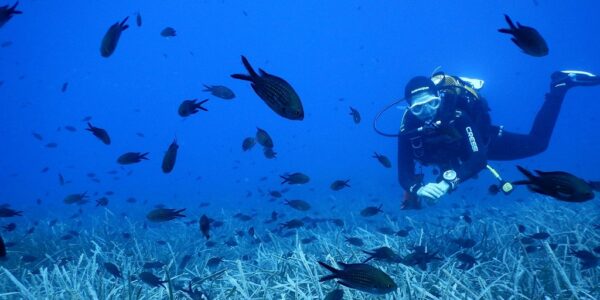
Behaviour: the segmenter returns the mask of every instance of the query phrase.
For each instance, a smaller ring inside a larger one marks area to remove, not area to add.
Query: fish
[[[167,283],[167,281],[159,280],[161,279],[150,272],[143,272],[138,275],[138,276],[141,281],[147,284],[152,287],[155,287],[160,286],[164,288],[165,288],[164,283]]]
[[[524,225],[520,224],[518,224],[517,227],[519,233],[524,233],[526,231],[526,227]]]
[[[415,246],[413,249],[414,251],[408,255],[403,258],[400,262],[408,266],[418,266],[421,270],[426,270],[427,264],[435,260],[439,260],[443,259],[437,256],[436,257],[437,252],[433,253],[427,252],[424,246]]]
[[[0,44],[0,48],[5,48],[9,47],[14,43],[11,41],[5,41],[1,43]],[[1,87],[1,82],[0,85]]]
[[[68,88],[68,84],[69,84],[68,82],[64,82],[61,88],[61,92],[64,93],[66,92]]]
[[[371,217],[376,215],[381,212],[383,212],[381,209],[383,204],[382,204],[378,206],[380,207],[370,206],[365,208],[361,210],[360,215],[364,217]]]
[[[271,148],[266,148],[266,146],[263,150],[263,152],[264,156],[268,159],[272,159],[276,158],[277,152],[276,152]]]
[[[0,218],[4,218],[21,217],[23,212],[24,211],[17,210],[7,207],[0,207]]]
[[[251,82],[251,86],[257,95],[266,103],[269,108],[281,117],[291,120],[304,120],[304,111],[302,103],[299,96],[290,84],[282,78],[270,74],[259,68],[260,75],[254,71],[246,57],[241,56],[242,62],[249,74],[234,74],[230,77]]]
[[[401,257],[397,254],[396,254],[391,248],[383,246],[385,247],[381,247],[373,249],[369,251],[364,251],[362,252],[370,256],[362,262],[363,264],[373,259],[385,262],[392,263],[397,263],[401,261]]]
[[[352,117],[355,124],[359,124],[361,121],[361,117],[360,113],[355,109],[356,108],[350,107],[350,113],[349,113]]]
[[[49,142],[51,143],[48,143],[44,146],[47,148],[51,148],[51,149],[59,147],[58,146],[58,144],[54,142]]]
[[[227,87],[226,86],[218,85],[212,85],[212,86],[204,84],[205,89],[202,91],[209,92],[214,96],[222,99],[229,100],[234,99],[235,95],[233,91]]]
[[[164,37],[175,37],[176,35],[176,30],[174,28],[170,27],[166,27],[161,31],[160,35]]]
[[[71,204],[80,203],[84,201],[87,196],[87,192],[83,192],[85,193],[73,194],[67,195],[63,200],[64,203],[67,204]]]
[[[310,210],[311,206],[309,203],[303,200],[285,200],[284,204],[289,206],[299,211],[306,211]]]
[[[505,14],[504,17],[509,26],[508,30],[504,28],[498,30],[499,32],[512,35],[513,36],[511,39],[523,52],[529,55],[536,57],[542,57],[548,55],[549,51],[548,45],[544,39],[538,31],[534,28],[522,25],[518,21],[516,27],[509,16]]]
[[[176,139],[170,144],[170,145],[168,149],[163,158],[162,165],[162,171],[167,174],[171,172],[173,169],[176,161],[177,153],[179,146]]]
[[[377,153],[378,152],[375,152],[373,158],[376,158],[379,162],[380,163],[386,168],[391,168],[391,163],[388,157],[385,156]]]
[[[164,222],[173,220],[177,218],[183,217],[187,217],[185,215],[181,214],[181,213],[187,209],[184,209],[186,208],[177,210],[177,209],[162,208],[158,208],[149,212],[146,216],[149,221],[156,222]]]
[[[15,230],[17,226],[15,223],[10,223],[1,227],[3,228],[5,232],[11,232]]]
[[[538,240],[545,240],[549,238],[550,236],[550,234],[546,232],[538,232],[528,236],[530,237],[530,238]]]
[[[59,179],[59,182],[60,186],[64,186],[65,184],[66,183],[63,175],[59,173],[58,175]]]
[[[488,193],[492,195],[496,195],[500,192],[500,188],[499,185],[495,184],[493,184],[488,187]]]
[[[124,165],[132,164],[141,162],[143,160],[149,160],[146,156],[150,153],[148,152],[144,153],[136,152],[127,152],[119,157],[117,160],[118,163]]]
[[[242,143],[242,149],[243,151],[247,151],[253,148],[256,143],[255,139],[252,137],[248,137],[244,139]]]
[[[277,191],[269,191],[269,195],[275,198],[281,198],[283,196],[281,192]]]
[[[77,131],[76,127],[70,125],[66,125],[65,127],[64,125],[65,130],[72,132],[76,132]]]
[[[187,117],[198,112],[199,110],[208,111],[206,108],[202,107],[202,104],[206,103],[209,99],[205,99],[197,103],[198,99],[194,99],[190,100],[184,100],[180,105],[178,110],[178,114],[182,117]]]
[[[351,180],[347,179],[349,180],[337,180],[333,182],[330,186],[331,189],[335,191],[338,191],[346,187],[350,187],[351,186],[347,183]]]
[[[98,127],[93,126],[89,121],[88,124],[88,128],[86,128],[86,130],[91,132],[94,136],[101,140],[105,145],[109,145],[111,144],[111,140],[106,130]]]
[[[105,262],[104,265],[105,270],[112,275],[117,278],[122,278],[122,275],[118,267],[114,264],[109,262]]]
[[[345,237],[346,242],[347,242],[351,245],[355,246],[360,247],[364,246],[364,244],[363,240],[357,237]]]
[[[32,132],[33,137],[38,140],[42,141],[43,140],[43,136],[41,134],[34,132]]]
[[[471,248],[475,246],[476,245],[476,241],[472,239],[468,238],[460,238],[456,239],[450,239],[451,242],[457,244],[459,247],[464,248]]]
[[[101,197],[100,199],[96,200],[96,206],[102,206],[104,207],[108,205],[109,201],[110,200],[106,197]]]
[[[139,27],[143,26],[142,25],[142,17],[140,12],[139,11],[136,15],[136,25]]]
[[[346,287],[373,294],[385,294],[393,292],[397,289],[397,285],[389,275],[377,268],[367,264],[349,264],[338,262],[341,267],[339,270],[320,261],[318,263],[333,274],[319,278],[319,282],[322,282],[334,279],[338,279],[338,283]]]
[[[310,177],[300,172],[295,172],[295,173],[280,175],[280,177],[284,180],[280,183],[283,184],[287,184],[285,183],[292,185],[306,184],[310,181]]]
[[[221,257],[212,257],[207,261],[206,266],[210,268],[213,268],[219,265],[223,260],[223,258]]]
[[[7,255],[6,246],[4,242],[4,241],[0,235],[0,259],[4,259]]]
[[[266,148],[273,148],[274,144],[272,139],[268,133],[264,130],[260,128],[257,127],[256,137],[256,141],[262,146]]]
[[[210,220],[206,215],[202,215],[199,221],[199,225],[200,231],[207,240],[210,238],[210,232],[209,234],[210,228]]]
[[[595,196],[591,186],[584,180],[569,173],[560,171],[546,172],[535,170],[538,176],[536,176],[521,166],[517,166],[520,172],[524,174],[528,179],[513,182],[513,185],[527,185],[530,191],[549,196],[561,201],[580,203],[593,199]]]
[[[22,14],[22,11],[17,10],[17,5],[20,3],[17,1],[12,7],[8,5],[0,6],[0,28],[2,28],[13,16],[14,15],[18,14]]]
[[[460,263],[457,267],[461,269],[466,270],[471,269],[477,262],[477,260],[471,255],[467,253],[461,252],[456,255],[456,258]]]
[[[111,56],[114,52],[116,48],[120,38],[123,31],[129,28],[129,27],[126,23],[129,17],[127,16],[121,22],[117,22],[110,26],[103,38],[101,43],[100,52],[102,57],[107,58]]]
[[[287,222],[283,223],[281,223],[281,227],[288,229],[292,229],[299,228],[304,226],[304,222],[302,220],[296,219],[292,219]]]

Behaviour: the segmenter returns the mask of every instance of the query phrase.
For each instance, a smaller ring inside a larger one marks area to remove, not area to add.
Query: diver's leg
[[[488,159],[493,160],[510,160],[519,159],[536,155],[546,150],[548,146],[562,106],[566,93],[571,87],[580,86],[589,86],[600,85],[600,78],[588,72],[576,71],[559,71],[552,74],[551,79],[550,92],[545,95],[545,101],[535,117],[534,122],[530,131],[527,135],[508,132],[503,132],[501,128],[496,128],[498,134],[492,138],[488,150]]]

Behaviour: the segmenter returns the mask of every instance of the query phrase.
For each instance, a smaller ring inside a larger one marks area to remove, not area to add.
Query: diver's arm
[[[413,157],[412,148],[410,144],[410,140],[406,136],[400,135],[398,139],[398,175],[399,181],[401,185],[407,192],[414,193],[422,186],[422,181],[419,176],[415,175],[415,163]]]
[[[464,181],[472,177],[487,166],[487,148],[481,141],[480,129],[475,127],[474,124],[468,116],[464,115],[457,119],[457,128],[462,131],[466,151],[469,151],[466,160],[463,161],[460,167],[456,170],[456,174],[459,181],[460,182]],[[455,189],[455,186],[451,187]]]

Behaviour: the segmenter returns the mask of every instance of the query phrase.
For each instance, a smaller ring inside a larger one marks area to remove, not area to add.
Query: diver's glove
[[[443,180],[437,183],[429,183],[423,186],[417,191],[417,195],[420,197],[425,197],[434,200],[438,199],[446,194],[450,188],[450,184]]]

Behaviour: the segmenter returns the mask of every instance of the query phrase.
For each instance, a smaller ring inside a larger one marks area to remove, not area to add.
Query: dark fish
[[[361,122],[361,118],[360,114],[357,110],[352,107],[350,107],[350,114],[352,117],[355,124],[359,124]]]
[[[462,252],[464,253],[459,253],[455,256],[460,263],[457,267],[461,269],[466,270],[471,269],[477,262],[478,261],[474,257],[467,253]]]
[[[328,220],[330,221],[335,225],[339,227],[344,227],[344,222],[343,220],[338,218],[336,218]]]
[[[17,1],[12,7],[5,5],[0,7],[0,28],[4,26],[15,14],[22,14],[22,11],[17,11],[17,6],[19,2]]]
[[[83,122],[88,122],[93,118],[91,116],[87,116],[83,118],[82,121]]]
[[[538,240],[545,240],[549,238],[550,236],[551,235],[546,232],[537,232],[539,233],[535,233],[529,236],[530,238]]]
[[[377,215],[380,212],[384,212],[380,209],[382,208],[382,204],[377,207],[373,206],[371,206],[367,207],[361,210],[360,215],[364,217],[369,217]]]
[[[290,84],[281,78],[267,73],[263,70],[259,69],[260,75],[256,73],[246,58],[242,55],[242,62],[250,75],[238,74],[234,74],[230,77],[252,82],[251,86],[257,95],[275,112],[282,117],[292,120],[303,120],[304,116],[303,106],[299,97]]]
[[[5,48],[9,47],[14,43],[11,41],[5,41],[0,44],[0,48]],[[0,85],[1,87],[1,82]]]
[[[41,173],[45,173],[48,172],[49,168],[50,167],[44,167],[41,171]]]
[[[275,198],[280,198],[282,197],[282,193],[278,191],[271,191],[270,190],[269,195]]]
[[[148,160],[148,158],[146,157],[149,153],[148,152],[144,153],[136,152],[129,152],[120,156],[117,161],[120,164],[127,165],[141,162],[143,160]]]
[[[274,151],[273,148],[266,148],[266,146],[263,150],[263,152],[264,156],[268,159],[272,159],[276,158],[277,152]]]
[[[206,108],[202,107],[202,104],[207,103],[208,99],[203,100],[197,103],[198,99],[194,99],[190,100],[184,100],[180,105],[178,110],[178,114],[183,117],[187,117],[198,112],[199,110],[208,111]]]
[[[143,272],[138,275],[138,276],[141,281],[153,287],[154,287],[160,286],[164,288],[166,287],[162,284],[167,282],[168,281],[159,280],[161,279],[150,272]]]
[[[101,198],[95,201],[97,202],[96,206],[102,206],[104,207],[108,205],[109,201],[110,200],[106,197],[103,197]]]
[[[192,256],[188,254],[186,254],[182,259],[179,266],[179,269],[183,269],[182,270],[186,267],[190,260],[191,260]]]
[[[539,57],[546,56],[549,52],[549,50],[546,42],[537,30],[531,27],[521,25],[518,21],[516,27],[508,15],[504,15],[505,19],[508,24],[510,28],[506,29],[499,29],[498,31],[502,33],[510,34],[514,37],[510,39],[522,50],[527,54],[532,56]]]
[[[493,184],[489,186],[488,189],[489,194],[493,195],[497,195],[500,191],[500,187],[497,184]]]
[[[223,258],[221,257],[212,257],[207,261],[206,266],[210,268],[213,268],[219,265],[223,260]]]
[[[289,206],[297,210],[302,211],[306,211],[310,210],[311,206],[309,203],[303,200],[285,200],[284,204]]]
[[[344,291],[341,289],[335,289],[327,294],[324,299],[325,300],[343,300],[344,296]]]
[[[41,141],[42,139],[43,141],[43,136],[41,134],[34,132],[32,132],[33,137],[36,139]]]
[[[526,231],[526,227],[524,225],[520,224],[518,224],[517,227],[519,233],[524,233]]]
[[[595,196],[591,186],[585,181],[571,174],[562,171],[544,172],[538,170],[534,171],[540,176],[535,176],[527,170],[520,166],[516,166],[528,179],[514,182],[512,183],[516,185],[526,185],[531,191],[552,197],[559,200],[569,202],[584,202],[593,199]]]
[[[70,132],[75,132],[77,131],[76,127],[70,125],[66,125],[65,127],[64,125],[65,130],[66,130]]]
[[[338,279],[338,283],[344,286],[365,292],[375,294],[384,294],[394,292],[397,288],[397,286],[391,277],[387,274],[379,269],[367,264],[347,264],[340,262],[337,263],[342,267],[338,270],[320,261],[318,263],[323,267],[330,271],[332,274],[320,278],[319,281],[322,282],[334,279]]]
[[[136,16],[136,25],[139,27],[143,26],[142,25],[142,17],[140,13],[138,12]]]
[[[107,271],[115,277],[118,278],[122,278],[122,275],[119,269],[115,264],[109,262],[105,262],[107,263],[104,263],[104,266]]]
[[[436,256],[437,252],[433,253],[427,252],[424,246],[415,246],[413,252],[406,256],[401,260],[401,264],[402,263],[409,266],[418,266],[421,270],[426,270],[427,264],[435,260],[441,260],[441,257]]]
[[[254,138],[250,137],[248,137],[243,140],[242,147],[243,151],[247,151],[251,149],[255,144],[256,143]]]
[[[166,27],[161,31],[160,35],[164,37],[175,37],[176,35],[176,30],[174,28],[170,27]]]
[[[266,148],[273,148],[274,144],[272,139],[268,133],[264,130],[260,128],[257,128],[256,137],[256,141],[262,146]]]
[[[385,246],[383,247],[375,248],[375,249],[368,251],[364,251],[362,252],[370,256],[361,263],[365,263],[373,259],[389,263],[397,263],[401,262],[401,257],[397,254],[390,248]]]
[[[176,138],[170,145],[168,149],[163,158],[162,167],[163,174],[164,173],[170,173],[173,169],[176,161],[177,153],[179,147],[177,143],[177,142]]]
[[[119,22],[113,24],[107,31],[104,36],[102,40],[101,46],[100,48],[101,56],[107,58],[111,56],[114,52],[116,48],[122,33],[125,30],[130,27],[126,23],[129,17],[125,17],[123,21],[119,23]]]
[[[287,183],[291,185],[298,184],[304,184],[309,182],[310,181],[310,177],[300,172],[297,172],[289,174],[281,175],[279,176],[284,180],[280,183],[283,184]]]
[[[536,252],[541,249],[541,246],[531,245],[529,245],[525,247],[525,252],[528,253],[532,253]]]
[[[349,187],[351,186],[347,183],[351,180],[335,180],[330,186],[331,189],[335,191],[338,191],[344,188],[345,187]]]
[[[84,202],[86,197],[87,197],[87,192],[83,192],[85,193],[75,194],[71,194],[67,196],[63,199],[63,202],[66,204],[71,204]]]
[[[451,239],[450,241],[458,245],[459,247],[464,248],[471,248],[475,246],[476,242],[475,240],[468,238],[459,238],[457,239]]]
[[[293,219],[289,221],[281,224],[282,227],[288,229],[292,229],[299,228],[304,226],[304,222],[301,220],[297,219]]]
[[[111,144],[111,140],[106,130],[105,130],[101,128],[95,127],[90,123],[88,121],[88,128],[86,128],[86,130],[92,132],[92,134],[102,141],[105,145],[109,145]]]
[[[204,87],[206,88],[202,91],[209,92],[214,96],[222,99],[229,100],[235,98],[235,94],[232,90],[225,86],[218,85],[214,85],[210,86],[205,84]]]
[[[161,222],[170,221],[180,217],[185,217],[185,215],[181,214],[186,209],[178,209],[158,208],[151,211],[146,215],[147,219],[153,222]]]
[[[234,247],[238,246],[238,244],[236,240],[232,237],[230,237],[224,244],[228,246],[229,247]]]
[[[0,259],[2,259],[6,257],[7,253],[6,249],[6,245],[5,245],[4,241],[0,235]]]
[[[357,237],[345,237],[346,242],[354,246],[360,247],[364,246],[364,244],[363,240]]]
[[[65,184],[65,180],[63,175],[59,173],[58,175],[59,179],[59,182],[60,186],[64,186]]]
[[[199,227],[201,232],[207,240],[210,238],[210,232],[209,234],[210,228],[210,221],[209,219],[206,215],[202,215],[199,221]]]
[[[44,146],[47,148],[57,148],[58,144],[54,142],[49,142],[51,143],[48,143]]]
[[[379,154],[376,152],[375,151],[373,158],[375,158],[386,168],[391,168],[391,164],[390,160],[386,156]]]

